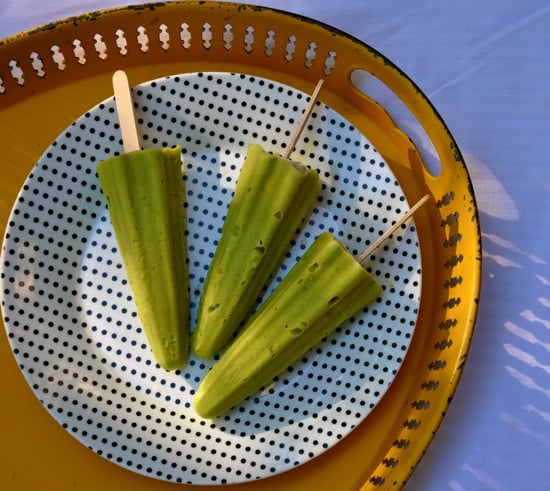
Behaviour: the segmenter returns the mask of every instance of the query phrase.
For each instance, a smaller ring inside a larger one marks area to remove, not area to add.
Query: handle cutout
[[[378,103],[387,111],[394,121],[397,127],[404,131],[413,142],[418,149],[427,172],[434,177],[440,176],[441,170],[441,162],[437,151],[431,139],[423,127],[418,120],[403,101],[395,94],[391,88],[371,73],[363,69],[354,69],[351,73],[351,82],[355,89]]]

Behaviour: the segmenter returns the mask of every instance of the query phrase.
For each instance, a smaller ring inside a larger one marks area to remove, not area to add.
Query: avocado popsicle
[[[321,233],[248,322],[234,341],[204,378],[195,395],[193,403],[196,413],[205,418],[216,418],[265,386],[345,321],[357,313],[382,293],[382,289],[376,279],[361,266],[361,262],[418,210],[431,196],[426,195],[356,258],[329,232]]]
[[[192,348],[197,355],[204,358],[210,358],[230,341],[244,319],[252,312],[263,289],[275,273],[302,222],[312,209],[321,188],[317,171],[309,169],[306,166],[267,152],[258,144],[250,144],[224,223],[221,236],[208,272],[199,305],[197,324],[192,336]]]
[[[100,162],[97,167],[97,171],[102,190],[107,202],[112,225],[136,306],[138,315],[155,359],[162,368],[169,370],[181,368],[187,361],[189,354],[189,315],[190,305],[188,283],[187,250],[185,235],[184,184],[182,176],[180,148],[154,148],[141,150],[135,128],[130,90],[125,73],[119,71],[112,77],[123,138],[125,152]]]
[[[191,340],[193,352],[203,358],[211,358],[231,341],[243,322],[254,309],[263,290],[273,277],[301,224],[313,209],[315,201],[321,189],[318,173],[305,165],[291,160],[290,155],[313,109],[323,82],[322,78],[317,84],[295,132],[282,156],[269,153],[257,144],[250,144],[224,223],[221,236],[207,274],[199,304],[197,321]]]

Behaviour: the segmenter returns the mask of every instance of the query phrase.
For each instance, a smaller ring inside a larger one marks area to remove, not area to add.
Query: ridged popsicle
[[[221,236],[208,272],[199,304],[197,324],[192,335],[192,348],[197,355],[204,358],[210,358],[229,343],[247,316],[253,311],[262,292],[275,273],[302,223],[313,207],[321,188],[318,173],[302,164],[268,153],[259,144],[250,144],[224,223]]]
[[[110,158],[98,164],[97,170],[102,190],[107,202],[112,223],[140,320],[155,358],[160,366],[168,370],[181,368],[186,362],[189,355],[190,334],[187,250],[185,235],[186,221],[184,206],[184,183],[182,177],[180,147],[138,150]]]

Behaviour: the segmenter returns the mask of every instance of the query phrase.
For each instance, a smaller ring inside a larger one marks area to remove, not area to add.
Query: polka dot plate
[[[179,371],[165,372],[154,361],[139,323],[95,170],[98,162],[123,150],[113,97],[87,111],[56,138],[31,171],[13,207],[1,253],[2,310],[10,344],[25,378],[49,413],[71,434],[90,449],[118,465],[160,480],[198,484],[217,484],[241,482],[268,477],[309,461],[340,441],[368,416],[395,378],[409,346],[417,317],[421,283],[420,255],[414,221],[402,226],[365,264],[383,286],[383,294],[266,387],[217,420],[202,420],[190,404],[200,381],[215,361],[204,361],[192,355],[188,365]],[[144,147],[180,145],[187,192],[188,236],[192,321],[194,325],[198,300],[247,147],[252,142],[260,143],[266,150],[281,153],[292,136],[309,96],[284,84],[245,74],[209,72],[171,76],[141,84],[133,89],[139,131]],[[322,94],[291,157],[319,170],[323,189],[311,217],[290,247],[286,259],[266,296],[321,231],[331,231],[357,255],[409,208],[396,177],[367,138],[335,111],[322,103]]]

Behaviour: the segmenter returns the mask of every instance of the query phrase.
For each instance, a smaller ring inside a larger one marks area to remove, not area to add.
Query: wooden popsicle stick
[[[322,87],[324,80],[320,79],[317,84],[311,96],[310,95],[310,100],[292,137],[289,144],[286,149],[283,155],[283,158],[288,159],[293,151],[300,136],[309,118],[317,100],[318,95]]]
[[[396,223],[387,230],[372,244],[362,253],[355,259],[360,263],[365,260],[368,256],[372,254],[376,248],[390,236],[404,223],[432,196],[427,193],[412,207],[402,216],[396,221]]]
[[[115,103],[117,110],[120,127],[121,131],[124,150],[126,153],[141,149],[139,138],[136,126],[133,102],[131,90],[127,74],[122,70],[118,70],[113,74],[112,81],[115,98]]]

